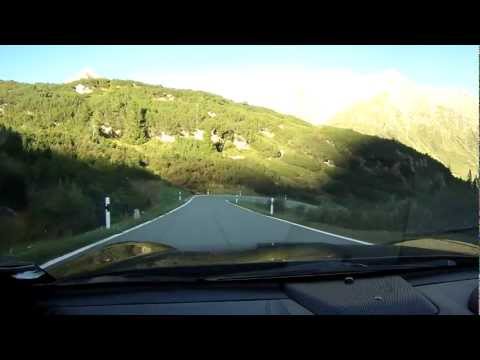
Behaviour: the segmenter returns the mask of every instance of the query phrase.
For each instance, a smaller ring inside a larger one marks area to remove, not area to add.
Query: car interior
[[[80,283],[72,282],[59,283],[34,280],[12,274],[26,274],[25,268],[17,267],[2,271],[2,281],[8,290],[3,292],[0,311],[7,315],[32,315],[37,316],[70,315],[286,315],[478,315],[479,296],[478,259],[465,261],[457,261],[455,266],[446,266],[442,269],[432,269],[381,272],[373,274],[334,274],[309,278],[282,277],[268,279],[241,277],[234,279],[199,282],[177,281],[158,282],[154,280],[109,281],[108,277]]]

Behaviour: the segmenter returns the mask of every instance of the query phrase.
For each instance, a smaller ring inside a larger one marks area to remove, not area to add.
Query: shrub
[[[274,202],[274,211],[278,212],[282,212],[285,211],[286,207],[285,199],[277,197]]]
[[[306,212],[306,207],[303,205],[299,205],[294,208],[294,213],[298,216],[304,216]]]

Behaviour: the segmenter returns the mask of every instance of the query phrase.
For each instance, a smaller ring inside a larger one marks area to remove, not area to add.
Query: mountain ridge
[[[352,129],[368,135],[372,135],[397,140],[413,148],[422,153],[427,153],[451,169],[456,176],[467,179],[470,173],[473,178],[478,175],[478,125],[475,121],[478,117],[478,110],[473,105],[471,99],[460,96],[457,100],[453,100],[449,102],[431,99],[427,96],[418,96],[414,93],[405,98],[398,94],[384,92],[368,100],[355,103],[332,117],[326,124],[333,126]]]

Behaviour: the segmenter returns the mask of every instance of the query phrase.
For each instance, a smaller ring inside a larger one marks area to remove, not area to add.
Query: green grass
[[[46,240],[40,240],[34,243],[29,247],[23,244],[12,248],[12,252],[9,254],[23,260],[32,261],[38,264],[47,261],[103,239],[123,231],[159,216],[181,205],[178,200],[176,192],[165,198],[165,201],[145,211],[140,219],[136,220],[132,218],[124,219],[116,223],[112,224],[110,230],[104,227],[95,229],[85,233],[69,237]],[[182,203],[187,202],[191,195],[187,195],[182,201]]]

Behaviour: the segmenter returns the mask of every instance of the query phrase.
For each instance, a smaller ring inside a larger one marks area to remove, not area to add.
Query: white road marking
[[[327,232],[317,229],[306,226],[286,220],[270,216],[265,215],[252,210],[230,202],[229,200],[225,200],[229,205],[235,206],[243,210],[252,212],[253,213],[257,215],[263,216],[268,218],[271,219],[287,223],[291,225],[300,227],[309,230],[327,235],[358,243],[365,245],[374,245],[374,244],[367,242],[335,234]]]
[[[194,195],[185,203],[177,207],[162,215],[133,227],[123,231],[121,233],[115,234],[109,237],[88,245],[56,258],[46,262],[39,267],[46,269],[45,268],[83,252],[96,246],[107,242],[115,238],[137,229],[141,227],[151,223],[180,209],[189,204],[194,198],[199,195]]]

